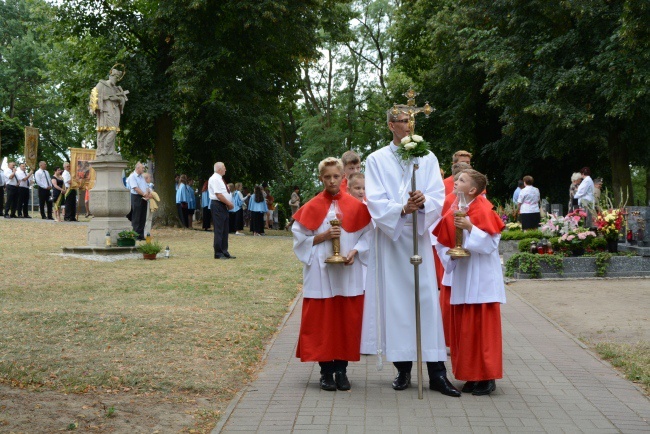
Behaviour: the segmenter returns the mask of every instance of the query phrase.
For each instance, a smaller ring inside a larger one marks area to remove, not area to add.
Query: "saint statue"
[[[106,157],[121,158],[120,154],[115,150],[115,141],[117,133],[120,131],[119,124],[121,115],[129,92],[116,84],[124,77],[125,73],[115,68],[119,65],[115,65],[110,71],[108,80],[100,80],[90,93],[89,112],[97,117],[97,148],[96,157],[102,156]]]

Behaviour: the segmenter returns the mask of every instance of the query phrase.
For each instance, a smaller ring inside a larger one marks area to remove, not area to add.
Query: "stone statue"
[[[110,71],[108,80],[100,80],[90,93],[89,112],[97,117],[97,149],[96,156],[111,159],[121,159],[120,155],[115,148],[115,141],[117,134],[120,130],[119,125],[121,116],[129,91],[123,89],[116,84],[124,77],[125,73],[115,68],[119,65],[115,65]]]

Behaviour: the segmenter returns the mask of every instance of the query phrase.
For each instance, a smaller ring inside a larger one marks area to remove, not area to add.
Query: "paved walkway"
[[[650,432],[650,400],[606,363],[602,362],[571,336],[513,293],[508,292],[508,303],[502,307],[504,346],[504,379],[497,381],[497,391],[488,397],[476,397],[466,393],[460,398],[449,398],[425,388],[423,400],[417,400],[417,385],[405,391],[396,392],[389,386],[395,374],[393,366],[386,363],[382,372],[376,371],[376,357],[362,357],[361,362],[351,364],[347,371],[353,388],[350,392],[326,392],[318,389],[319,369],[317,364],[301,363],[294,356],[299,326],[301,302],[297,305],[268,351],[266,363],[258,378],[237,396],[213,433],[249,432],[370,433],[380,432],[431,433],[551,432],[584,433]],[[449,366],[450,379],[458,386],[463,384],[454,380]]]

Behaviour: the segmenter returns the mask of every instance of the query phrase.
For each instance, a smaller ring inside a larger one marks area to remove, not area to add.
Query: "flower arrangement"
[[[414,134],[403,137],[401,141],[401,146],[398,147],[397,153],[403,161],[409,161],[415,158],[426,156],[429,152],[429,143],[424,140],[422,136]]]
[[[600,232],[607,241],[614,241],[618,239],[622,227],[623,217],[620,209],[610,209],[606,211],[599,212],[595,222],[598,232]]]
[[[576,230],[572,230],[568,232],[563,234],[559,239],[560,245],[564,245],[572,251],[583,249],[589,244],[591,239],[596,237],[597,235],[595,232],[587,230],[583,228],[580,228]]]
[[[497,213],[505,224],[512,223],[517,223],[517,205],[511,202],[507,202],[504,206],[500,205],[497,206],[496,211]],[[521,227],[518,228],[521,229]]]
[[[515,222],[508,222],[504,221],[506,229],[507,230],[522,230],[522,226],[521,223]],[[502,215],[502,219],[503,221],[503,217]]]

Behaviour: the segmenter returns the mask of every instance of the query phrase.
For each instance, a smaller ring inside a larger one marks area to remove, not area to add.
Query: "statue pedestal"
[[[96,173],[96,180],[94,188],[90,191],[90,208],[94,216],[89,223],[87,236],[88,246],[106,246],[106,232],[110,232],[112,246],[117,244],[117,234],[122,231],[132,229],[131,223],[125,216],[130,212],[130,191],[124,187],[122,180],[122,173],[129,163],[121,159],[98,157],[100,159],[90,162]]]

